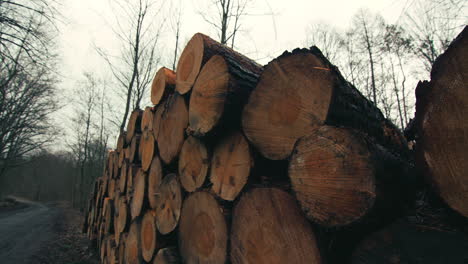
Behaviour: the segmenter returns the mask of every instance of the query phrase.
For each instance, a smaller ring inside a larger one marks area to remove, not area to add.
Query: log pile
[[[405,217],[412,206],[417,187],[412,154],[401,131],[382,115],[380,110],[349,83],[316,47],[286,52],[263,67],[252,60],[198,32],[188,43],[181,55],[175,72],[163,67],[156,72],[151,88],[151,106],[133,111],[128,121],[127,130],[120,133],[115,150],[110,151],[103,175],[96,180],[89,201],[84,230],[98,246],[102,263],[350,263],[385,263],[374,255],[395,245],[403,252],[403,244],[384,238],[400,234],[410,236],[412,231],[420,243],[425,243],[425,235],[410,225],[389,225],[394,221]],[[459,127],[451,127],[461,145],[454,152],[431,145],[444,129],[436,126],[442,122],[442,114],[453,110],[444,108],[441,114],[428,109],[441,99],[446,85],[452,88],[450,96],[458,96],[463,105],[450,105],[467,116],[467,62],[456,58],[466,58],[467,36],[466,29],[434,67],[433,80],[422,85],[431,87],[423,106],[418,105],[420,141],[416,145],[426,158],[424,165],[449,205],[465,216],[468,202],[466,163],[468,134],[465,122],[458,121]],[[452,143],[449,138],[441,138],[441,145]],[[427,159],[428,155],[433,158],[451,154],[441,160]],[[446,69],[438,64],[447,64],[454,69]],[[454,80],[445,71],[458,75]],[[448,172],[453,176],[443,180]],[[455,158],[454,164],[445,159]],[[449,126],[453,120],[444,119]]]

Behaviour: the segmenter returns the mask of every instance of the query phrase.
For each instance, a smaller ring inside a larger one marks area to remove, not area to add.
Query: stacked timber
[[[163,67],[156,72],[151,88],[151,106],[131,112],[126,131],[120,132],[116,149],[109,152],[103,176],[96,180],[90,197],[84,230],[98,246],[102,263],[351,263],[385,263],[374,254],[391,254],[406,250],[397,236],[413,237],[424,244],[426,237],[447,238],[447,234],[423,234],[415,223],[400,222],[414,208],[415,176],[412,153],[401,131],[352,85],[344,79],[338,69],[325,58],[317,47],[286,52],[263,67],[252,60],[198,32],[193,36],[182,53],[175,72]],[[435,138],[446,140],[437,133],[443,114],[452,109],[443,109],[442,115],[428,108],[449,91],[460,98],[461,105],[453,106],[463,114],[468,107],[466,88],[466,61],[456,61],[466,55],[466,29],[434,67],[433,81],[421,85],[430,87],[422,107],[418,104],[417,120],[419,139],[416,145],[426,159],[423,167],[438,185],[441,195],[453,208],[466,216],[466,173],[463,161],[466,156],[467,129],[463,126],[452,127],[462,147],[450,154],[458,164],[436,159],[450,152],[444,144],[451,144],[451,140],[435,142]],[[466,239],[456,236],[453,241],[459,248],[466,244]],[[420,256],[416,249],[404,257],[409,259]]]

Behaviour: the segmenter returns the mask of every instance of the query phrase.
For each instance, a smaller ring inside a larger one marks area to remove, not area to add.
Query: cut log
[[[371,235],[357,246],[349,263],[358,264],[382,264],[405,263],[423,263],[427,264],[450,263],[464,263],[468,258],[468,239],[463,234],[459,233],[451,232],[403,223],[397,223]]]
[[[148,210],[144,215],[141,224],[141,240],[142,254],[143,258],[146,262],[150,262],[154,254],[157,250],[158,238],[157,240],[156,218],[155,219],[156,212],[153,210]]]
[[[121,168],[125,159],[125,152],[124,150],[126,149],[123,149],[119,152],[118,157],[118,168]]]
[[[368,100],[354,87],[344,79],[336,67],[331,64],[322,54],[318,48],[314,47],[310,49],[297,49],[292,52],[286,52],[266,66],[255,89],[252,93],[244,109],[242,119],[242,125],[246,136],[266,158],[277,160],[285,159],[289,157],[297,140],[302,137],[309,134],[313,128],[325,124],[355,128],[371,135],[382,145],[390,149],[400,151],[407,149],[407,144],[402,134],[391,122],[386,119],[378,108]]]
[[[132,164],[131,164],[128,169],[127,176],[127,193],[126,191],[128,201],[131,201],[134,191],[134,180],[137,174],[140,170],[140,168],[138,165]]]
[[[142,133],[146,131],[150,131],[152,134],[153,124],[153,111],[154,111],[153,107],[147,106],[143,112],[141,122],[141,129]]]
[[[125,259],[127,264],[139,264],[143,262],[142,256],[141,243],[141,233],[140,228],[141,230],[141,224],[139,219],[135,219],[137,220],[133,221],[130,227],[127,237],[125,245],[126,250],[125,251]]]
[[[129,216],[128,204],[127,200],[125,196],[123,196],[119,199],[118,218],[118,223],[117,227],[118,227],[116,232],[121,233],[123,233],[126,229],[126,228],[130,221]]]
[[[184,263],[190,264],[199,263],[214,264],[226,262],[228,236],[227,231],[227,226],[225,218],[223,214],[223,209],[212,195],[206,192],[195,192],[188,197],[184,202],[181,215],[179,230],[179,250]]]
[[[147,200],[145,199],[146,193],[147,175],[143,170],[139,169],[138,173],[136,174],[134,183],[133,188],[133,193],[130,207],[131,215],[132,220],[133,220],[140,215],[145,201]]]
[[[114,203],[112,199],[108,198],[106,198],[103,212],[104,226],[104,230],[105,234],[108,234],[113,233],[114,229],[113,227],[114,207]]]
[[[257,84],[262,67],[251,61],[246,60],[240,61],[225,60],[221,55],[215,55],[204,65],[194,85],[192,94],[190,98],[189,111],[189,126],[188,131],[197,136],[203,136],[214,130],[215,127],[222,127],[223,131],[227,127],[233,127],[237,130],[240,126],[240,118],[243,107],[246,104],[248,97]]]
[[[468,63],[467,59],[468,53],[468,27],[465,27],[462,33],[454,40],[445,53],[438,57],[431,70],[431,81],[418,84],[416,91],[416,108],[415,125],[417,132],[416,154],[418,166],[448,205],[463,216],[468,217],[468,124],[467,120],[468,112]]]
[[[289,167],[289,175],[294,192],[308,218],[321,225],[328,226],[340,226],[347,225],[361,219],[375,208],[386,205],[381,217],[386,216],[398,211],[408,192],[409,184],[409,165],[398,157],[378,145],[368,137],[356,130],[345,128],[339,128],[328,126],[323,126],[311,132],[312,134],[299,140],[292,155]]]
[[[164,110],[162,114],[159,128],[159,132],[157,140],[158,147],[161,160],[166,164],[170,164],[179,153],[184,141],[185,131],[188,124],[188,113],[186,104],[184,98],[176,93],[170,96],[164,106]]]
[[[212,184],[211,190],[224,200],[233,201],[237,196],[247,182],[248,177],[252,166],[252,158],[248,143],[244,136],[239,132],[235,132],[221,140],[215,148],[213,154],[211,165],[210,180]]]
[[[124,131],[120,133],[117,141],[117,149],[120,153],[126,146],[127,148],[128,142],[126,140],[126,131]]]
[[[138,163],[139,162],[141,157],[139,155],[140,150],[138,149],[140,148],[141,134],[135,134],[132,139],[131,141],[130,148],[130,154],[129,161],[134,163]]]
[[[118,177],[120,173],[119,160],[119,154],[118,152],[114,152],[113,159],[113,170],[111,178],[114,179]]]
[[[170,247],[168,248],[163,248],[159,250],[153,262],[153,264],[180,264],[182,263],[178,249],[174,247]]]
[[[131,155],[131,150],[130,146],[126,146],[128,147],[124,148],[124,155],[127,160],[129,160]]]
[[[157,198],[160,194],[159,193],[159,187],[161,183],[163,176],[163,174],[160,160],[158,156],[156,155],[153,159],[151,163],[150,170],[148,176],[148,198],[149,204],[151,208],[156,209],[157,207]]]
[[[142,168],[144,171],[148,171],[149,169],[155,153],[155,147],[156,143],[154,139],[152,131],[148,130],[145,130],[142,134],[140,146],[141,152],[141,160]]]
[[[160,233],[164,235],[170,233],[175,229],[179,222],[181,208],[183,199],[179,180],[176,174],[170,174],[164,177],[159,187],[159,195],[156,200],[156,208],[157,212],[156,219],[157,228]]]
[[[260,74],[260,72],[254,72],[259,69],[259,65],[254,62],[243,55],[201,33],[198,33],[193,36],[184,49],[181,55],[177,66],[176,83],[176,89],[180,94],[184,94],[190,91],[200,71],[207,61],[214,55],[221,55],[230,61],[239,62],[247,61],[247,63],[243,66],[248,70],[255,74]]]
[[[176,81],[176,73],[173,71],[165,67],[161,67],[157,72],[152,82],[151,91],[151,102],[155,105],[157,105],[166,98],[169,94],[174,92]]]
[[[115,179],[111,179],[109,182],[109,188],[108,192],[109,198],[113,200],[115,197],[116,187],[116,183]]]
[[[120,194],[124,194],[126,191],[128,168],[129,165],[128,161],[125,160],[122,165],[121,170],[121,172],[119,180],[119,190]]]
[[[258,188],[250,191],[242,196],[234,209],[231,236],[230,258],[233,264],[240,263],[270,264],[271,263],[322,263],[320,255],[312,228],[302,213],[294,198],[285,192],[278,189],[270,188]]]
[[[119,263],[125,263],[125,256],[126,246],[125,246],[127,238],[127,233],[122,233],[119,245],[118,255]]]
[[[135,109],[131,114],[127,125],[126,142],[131,142],[133,137],[136,133],[141,133],[141,120],[143,112],[141,109]]]
[[[161,102],[160,105],[157,106],[155,112],[154,110],[153,119],[153,135],[155,140],[157,141],[159,134],[161,122],[162,115],[165,109],[164,102]]]
[[[179,157],[178,168],[179,175],[182,187],[188,192],[192,192],[196,190],[202,186],[205,181],[210,162],[207,150],[204,143],[195,137],[189,136],[185,141],[182,147],[181,152]]]

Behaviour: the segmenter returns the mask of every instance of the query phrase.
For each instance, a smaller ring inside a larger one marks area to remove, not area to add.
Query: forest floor
[[[17,204],[4,205],[0,210],[0,259],[2,263],[7,264],[11,263],[20,264],[99,264],[97,253],[91,245],[85,234],[81,234],[81,225],[83,218],[79,211],[71,208],[67,202],[39,203],[22,200]]]

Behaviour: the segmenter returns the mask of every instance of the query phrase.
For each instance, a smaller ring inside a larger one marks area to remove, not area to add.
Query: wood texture
[[[185,141],[182,147],[179,158],[178,166],[178,170],[182,187],[188,192],[192,192],[196,190],[202,186],[205,181],[209,166],[210,162],[207,149],[204,143],[200,140],[194,137],[189,136]]]
[[[151,89],[151,102],[155,105],[157,105],[169,95],[169,94],[174,92],[176,81],[176,73],[173,71],[165,67],[161,67],[157,72],[152,82]]]
[[[147,179],[147,174],[142,170],[140,168],[135,177],[135,180],[133,188],[133,194],[130,207],[131,215],[132,220],[136,218],[140,215],[145,202]]]
[[[150,168],[150,170],[148,176],[148,198],[149,204],[151,208],[156,209],[157,207],[157,198],[159,197],[160,193],[159,187],[161,183],[163,176],[162,168],[160,160],[158,156],[155,156],[152,161]]]
[[[142,219],[141,226],[141,240],[142,254],[143,258],[146,262],[150,262],[152,259],[154,254],[157,249],[158,240],[157,237],[156,220],[155,216],[156,212],[152,210],[147,210]]]
[[[139,264],[143,262],[142,256],[141,243],[141,223],[139,219],[138,219],[134,221],[133,221],[131,225],[127,236],[126,241],[125,259],[127,264]]]
[[[156,209],[158,213],[156,216],[156,220],[157,228],[160,233],[164,235],[170,233],[175,229],[179,222],[181,208],[183,199],[179,180],[177,174],[170,174],[164,177],[159,187],[159,194],[156,200]]]
[[[129,118],[127,125],[126,142],[131,142],[132,139],[135,133],[141,133],[141,120],[143,112],[141,109],[137,109],[133,110]]]

